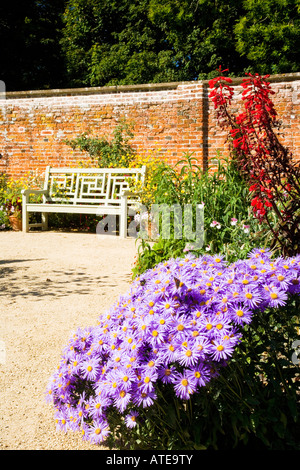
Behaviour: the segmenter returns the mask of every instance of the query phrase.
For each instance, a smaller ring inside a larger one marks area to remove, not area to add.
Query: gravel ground
[[[0,450],[101,450],[106,449],[105,445],[96,447],[82,440],[80,433],[65,433],[56,430],[53,415],[53,408],[45,402],[45,388],[53,371],[58,365],[62,349],[66,345],[71,333],[79,327],[84,327],[96,324],[98,317],[130,286],[131,272],[137,247],[134,239],[121,240],[117,237],[82,233],[46,232],[36,232],[25,233],[19,232],[0,232],[0,239],[0,430]]]

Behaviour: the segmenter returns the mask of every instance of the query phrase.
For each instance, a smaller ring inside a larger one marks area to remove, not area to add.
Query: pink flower
[[[217,221],[214,220],[210,225],[212,227],[217,227],[215,228],[219,229],[221,228],[221,224]]]

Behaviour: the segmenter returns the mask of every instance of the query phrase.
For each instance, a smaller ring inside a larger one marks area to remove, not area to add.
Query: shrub
[[[251,252],[248,260],[239,260],[230,265],[218,256],[189,257],[169,260],[148,271],[134,281],[130,289],[113,306],[100,316],[97,326],[77,330],[64,349],[59,366],[52,376],[47,389],[47,399],[54,404],[57,429],[65,431],[82,429],[83,438],[98,444],[106,440],[111,447],[152,449],[172,449],[229,448],[242,442],[261,445],[267,448],[297,446],[296,432],[299,428],[295,375],[295,368],[286,353],[296,333],[294,318],[299,303],[300,257],[272,259],[269,250],[258,249]],[[297,301],[292,312],[286,310],[283,318],[283,308]],[[289,328],[283,323],[288,318]],[[278,320],[270,321],[272,315]]]
[[[7,185],[7,175],[4,173],[0,173],[0,229],[5,229],[8,225],[9,223],[7,215],[5,209],[5,198],[4,194],[6,193]]]
[[[98,137],[90,137],[85,133],[71,140],[66,139],[64,142],[75,150],[75,148],[88,153],[91,160],[94,165],[104,168],[117,167],[127,167],[134,156],[135,152],[130,144],[130,140],[133,136],[131,125],[127,123],[124,119],[121,119],[113,132],[113,137],[109,140],[106,136]]]
[[[9,216],[13,215],[19,218],[22,216],[22,195],[21,191],[29,187],[40,188],[41,184],[40,178],[38,174],[30,171],[27,174],[17,179],[13,177],[9,177],[5,174],[0,175],[0,221],[2,228],[9,227],[10,223],[9,220]],[[32,200],[39,200],[40,196],[33,196]],[[29,217],[33,218],[35,217],[32,213]]]

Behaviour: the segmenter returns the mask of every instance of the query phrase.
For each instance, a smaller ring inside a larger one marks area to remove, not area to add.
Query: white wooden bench
[[[22,230],[27,233],[31,227],[41,227],[43,231],[48,229],[48,213],[74,213],[104,215],[112,215],[119,216],[119,235],[123,238],[127,238],[127,220],[128,208],[139,201],[129,190],[129,178],[144,182],[146,171],[146,166],[139,168],[61,168],[53,168],[48,166],[45,172],[44,189],[39,190],[30,188],[22,191]],[[29,213],[41,213],[42,218],[41,223],[35,223],[29,224]],[[42,202],[30,202],[31,194],[42,195]]]

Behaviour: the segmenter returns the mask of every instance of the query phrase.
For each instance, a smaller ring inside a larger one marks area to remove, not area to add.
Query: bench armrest
[[[142,191],[133,191],[128,190],[124,191],[121,195],[122,197],[127,196],[129,196],[134,195],[134,196],[142,194]]]
[[[30,194],[42,195],[46,195],[48,192],[47,190],[39,189],[41,190],[33,189],[27,188],[29,189],[25,189],[21,190],[22,195],[27,196]]]
[[[26,206],[27,203],[29,203],[29,197],[31,194],[38,195],[42,195],[44,202],[47,198],[48,190],[42,189],[35,189],[27,188],[29,189],[25,189],[21,190],[22,196],[22,202],[23,206]]]

